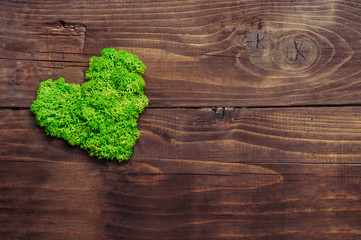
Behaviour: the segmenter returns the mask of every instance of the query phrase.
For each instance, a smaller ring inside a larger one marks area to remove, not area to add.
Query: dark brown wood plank
[[[331,1],[327,0],[309,1],[232,1],[124,1],[112,0],[104,2],[94,1],[82,1],[37,0],[33,1],[0,1],[0,42],[1,62],[6,68],[0,71],[1,85],[0,106],[28,107],[32,102],[39,83],[47,78],[67,77],[69,82],[82,82],[89,56],[98,55],[102,48],[113,47],[125,49],[138,55],[148,67],[145,77],[147,84],[146,91],[152,107],[177,106],[256,106],[335,104],[361,104],[360,73],[361,4],[356,0]],[[28,84],[23,84],[26,78],[32,79]],[[56,72],[48,68],[59,68]]]
[[[0,110],[1,125],[0,133],[0,235],[5,239],[216,239],[359,239],[361,232],[361,206],[360,185],[361,181],[360,146],[360,107],[340,108],[198,109],[147,109],[139,121],[141,137],[135,147],[135,152],[131,160],[125,163],[105,162],[89,157],[86,152],[68,145],[62,140],[45,136],[44,131],[37,126],[31,113],[25,110]]]
[[[135,150],[135,157],[144,158],[190,159],[194,158],[208,160],[216,160],[227,158],[227,162],[258,163],[267,163],[271,162],[286,163],[340,163],[345,164],[360,163],[361,143],[359,107],[336,108],[294,108],[240,109],[234,108],[174,109],[167,110],[159,109],[152,109],[147,111],[140,121],[140,127],[144,128],[140,139]]]
[[[229,163],[322,163],[358,164],[361,153],[360,107],[347,107],[341,108],[335,107],[333,108],[294,108],[240,109],[228,108],[208,109],[147,109],[140,119],[139,125],[141,136],[137,143],[133,154],[133,158],[149,160],[161,158],[170,160],[177,159],[198,159],[208,161],[215,161],[226,158]],[[6,148],[0,151],[15,153],[22,157],[33,156],[38,151],[34,148],[40,142],[47,147],[54,143],[60,144],[56,138],[45,138],[43,129],[36,128],[33,115],[28,111],[22,110],[17,111],[3,110],[0,112],[3,116],[0,125],[2,141],[6,141]],[[51,147],[51,159],[58,159],[59,155],[65,154],[63,150],[65,145]],[[17,117],[19,113],[23,114],[23,122],[18,122],[19,134],[28,134],[24,136],[13,134],[14,117]],[[33,152],[25,151],[19,151],[19,147],[23,148],[29,145],[34,150]],[[31,132],[23,132],[22,129],[30,129],[39,135],[35,138]],[[22,140],[19,143],[19,136]],[[70,147],[67,151],[72,151]]]

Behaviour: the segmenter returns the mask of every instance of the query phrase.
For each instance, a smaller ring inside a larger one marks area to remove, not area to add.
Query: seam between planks
[[[359,104],[334,104],[326,105],[322,104],[318,105],[307,105],[309,104],[301,105],[282,105],[266,106],[258,105],[260,106],[254,105],[256,106],[229,105],[225,106],[225,105],[218,106],[220,105],[206,106],[172,106],[168,107],[166,106],[160,107],[156,107],[148,106],[147,109],[168,109],[166,110],[173,109],[203,109],[207,108],[211,109],[218,108],[222,108],[228,107],[226,108],[245,109],[270,109],[275,108],[273,109],[292,108],[331,108],[352,107],[361,107],[361,103]],[[30,110],[30,107],[16,106],[0,106],[0,110]]]

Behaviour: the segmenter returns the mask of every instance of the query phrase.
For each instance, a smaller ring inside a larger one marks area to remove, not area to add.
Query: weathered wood
[[[47,78],[68,77],[68,82],[82,82],[88,59],[91,55],[98,55],[101,49],[110,46],[126,49],[140,56],[148,67],[145,77],[147,84],[146,91],[152,107],[177,106],[255,106],[337,104],[361,104],[360,73],[361,4],[356,1],[331,1],[327,0],[309,1],[164,1],[82,1],[38,1],[0,1],[0,40],[1,64],[6,66],[0,72],[1,84],[0,106],[17,106],[28,107],[32,102],[39,83]],[[27,78],[30,82],[24,84]]]
[[[361,230],[361,198],[360,193],[361,171],[359,163],[361,147],[359,107],[339,108],[199,109],[147,109],[139,121],[141,136],[131,160],[126,163],[105,162],[89,157],[86,152],[66,144],[63,140],[47,137],[42,129],[37,127],[31,113],[26,110],[0,110],[0,222],[0,235],[5,239],[218,239],[360,239]]]
[[[300,107],[322,105],[361,105],[360,79],[361,23],[361,4],[356,0],[278,1],[237,0],[223,1],[163,1],[133,0],[84,1],[36,0],[32,1],[0,0],[0,239],[52,240],[93,239],[288,239],[361,239],[361,128],[360,107]],[[144,77],[147,83],[146,94],[150,100],[150,106],[139,120],[141,136],[135,147],[132,159],[125,163],[105,162],[89,157],[85,151],[70,146],[63,140],[48,137],[36,124],[31,113],[23,108],[29,106],[35,98],[39,83],[48,78],[64,77],[71,83],[82,83],[89,58],[105,47],[123,48],[138,55],[148,68]],[[293,105],[298,108],[257,108]],[[251,106],[255,108],[232,108],[236,106]]]

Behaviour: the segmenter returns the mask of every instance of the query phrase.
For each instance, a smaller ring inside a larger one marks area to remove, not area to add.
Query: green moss
[[[130,159],[133,147],[140,135],[137,129],[137,119],[148,104],[148,100],[143,91],[145,83],[142,77],[146,67],[136,56],[123,50],[117,51],[113,48],[107,48],[102,50],[100,57],[92,57],[89,61],[89,68],[86,73],[87,82],[81,85],[66,83],[63,77],[53,82],[51,78],[40,84],[37,98],[31,106],[30,110],[35,114],[37,124],[44,128],[48,135],[65,139],[70,144],[87,150],[91,156],[96,156],[101,159],[124,161]]]

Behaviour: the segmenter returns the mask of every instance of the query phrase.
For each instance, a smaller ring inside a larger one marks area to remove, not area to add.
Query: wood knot
[[[247,48],[252,51],[255,52],[260,53],[267,49],[269,45],[269,39],[268,34],[266,34],[263,30],[259,29],[256,30],[254,29],[247,34]]]
[[[215,113],[215,115],[216,119],[221,120],[230,120],[234,118],[237,113],[237,111],[232,107],[216,107],[212,109]]]
[[[295,36],[289,38],[284,41],[282,51],[285,62],[292,65],[307,66],[311,64],[316,60],[317,56],[317,47],[315,43],[310,39],[306,36]]]

